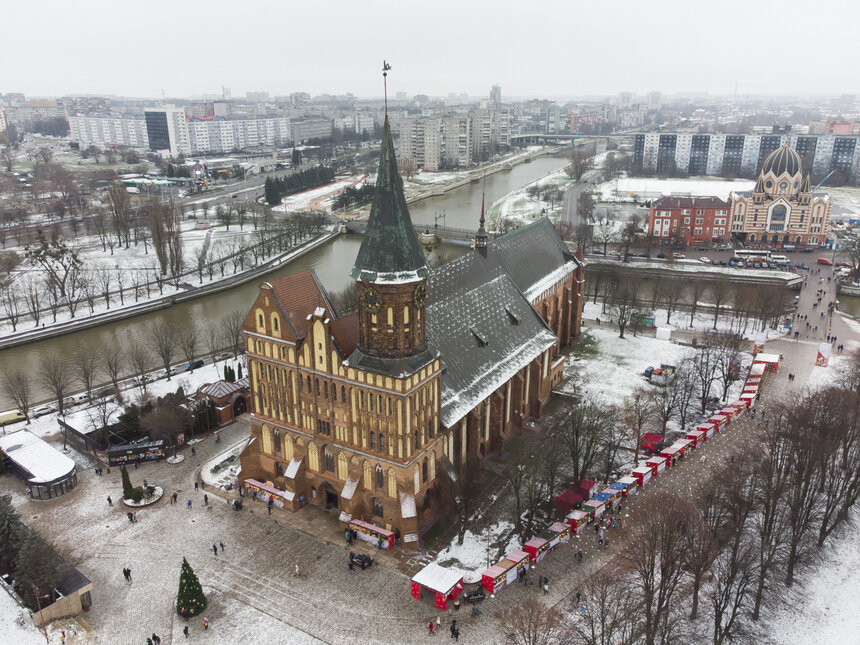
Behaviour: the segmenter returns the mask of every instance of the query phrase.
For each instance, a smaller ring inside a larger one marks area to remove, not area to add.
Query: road
[[[601,171],[597,169],[588,171],[584,174],[583,178],[566,191],[564,195],[564,205],[561,217],[562,221],[575,227],[585,224],[578,215],[577,208],[579,196],[583,191],[592,189],[594,184],[598,183],[601,176]]]

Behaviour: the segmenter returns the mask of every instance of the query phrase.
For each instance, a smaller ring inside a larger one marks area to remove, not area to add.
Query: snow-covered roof
[[[416,508],[414,495],[412,495],[401,492],[400,496],[401,514],[402,518],[409,518],[416,517],[417,513]]]
[[[412,581],[426,588],[443,594],[447,594],[458,585],[462,585],[463,574],[458,570],[445,568],[435,563],[431,563],[426,566],[413,577]]]
[[[754,358],[754,363],[779,363],[779,354],[773,354],[757,353]]]
[[[53,482],[69,475],[75,470],[75,464],[73,460],[27,430],[21,430],[0,438],[0,449],[21,468],[27,471],[31,476],[28,482],[36,484]]]
[[[292,458],[285,471],[285,476],[289,479],[294,479],[296,475],[301,464],[302,459],[298,459]]]
[[[207,384],[198,390],[200,393],[215,398],[222,398],[228,396],[233,393],[241,390],[247,388],[247,380],[244,385],[238,381],[232,383],[224,380],[220,380],[213,383]]]
[[[575,271],[579,266],[578,262],[570,261],[557,268],[533,284],[524,294],[531,303],[546,291],[554,286]]]
[[[350,478],[346,481],[344,485],[341,493],[341,497],[348,500],[351,500],[354,494],[357,487],[358,481],[357,479],[354,480]]]

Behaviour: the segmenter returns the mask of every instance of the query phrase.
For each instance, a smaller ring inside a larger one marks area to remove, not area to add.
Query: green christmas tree
[[[181,616],[193,617],[204,611],[207,605],[207,600],[197,577],[185,558],[183,558],[177,601],[177,613]]]
[[[123,489],[123,499],[129,500],[134,499],[135,494],[134,489],[130,481],[129,475],[125,466],[121,466],[121,474]]]

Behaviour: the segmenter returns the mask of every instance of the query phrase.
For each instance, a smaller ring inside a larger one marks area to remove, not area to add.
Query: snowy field
[[[458,545],[456,536],[447,548],[439,553],[435,560],[437,564],[450,568],[459,570],[464,574],[466,583],[480,582],[480,573],[498,560],[495,556],[497,550],[494,546],[502,536],[512,533],[514,528],[513,523],[502,521],[490,526],[489,543],[490,547],[488,556],[488,536],[487,531],[476,533],[466,529],[463,545]],[[502,551],[506,553],[522,548],[518,536],[514,535]]]
[[[528,188],[532,186],[549,187],[564,190],[574,183],[562,168],[505,195],[493,203],[489,208],[487,216],[491,227],[497,226],[498,221],[527,223],[536,219],[546,212],[551,216],[563,207],[563,199],[553,202],[545,201],[531,197],[528,193]]]
[[[673,179],[635,178],[629,177],[605,182],[596,188],[600,193],[600,201],[629,201],[635,197],[639,199],[651,199],[664,195],[705,196],[715,196],[725,200],[731,191],[751,191],[756,182],[749,180],[731,180],[700,178],[688,179]]]
[[[337,181],[330,184],[284,197],[281,203],[271,210],[285,213],[304,210],[317,206],[322,202],[332,199],[349,186],[359,188],[367,179],[367,175],[360,175]]]

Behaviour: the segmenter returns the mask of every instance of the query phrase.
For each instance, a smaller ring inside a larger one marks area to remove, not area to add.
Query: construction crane
[[[829,171],[829,173],[815,186],[814,186],[810,192],[814,192],[832,175],[836,172],[836,169]]]

